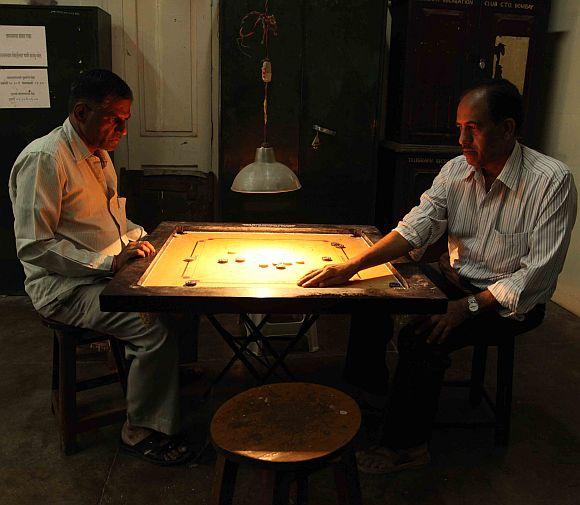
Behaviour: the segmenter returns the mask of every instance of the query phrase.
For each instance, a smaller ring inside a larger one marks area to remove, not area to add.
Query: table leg
[[[272,374],[278,366],[282,365],[283,361],[292,350],[295,346],[306,333],[315,322],[319,316],[318,314],[310,314],[305,317],[305,319],[296,335],[291,341],[286,348],[276,359],[273,365],[269,369],[266,373],[263,378],[264,381],[268,379]]]
[[[253,339],[261,342],[269,353],[273,356],[275,361],[274,365],[269,365],[267,369],[271,370],[271,366],[277,366],[276,364],[280,357],[278,353],[271,344],[268,339],[260,331],[266,322],[269,316],[267,314],[257,327],[247,314],[242,314],[241,317],[244,322],[251,331],[252,332],[248,339],[252,340]],[[295,381],[295,377],[283,361],[280,361],[280,365],[288,376]]]
[[[244,364],[253,377],[261,383],[264,380],[262,376],[244,354],[245,347],[240,348],[236,343],[234,338],[219,322],[213,314],[206,314],[206,316],[212,325],[224,339],[234,353],[235,357],[244,363]],[[228,370],[231,366],[232,363],[228,365]]]

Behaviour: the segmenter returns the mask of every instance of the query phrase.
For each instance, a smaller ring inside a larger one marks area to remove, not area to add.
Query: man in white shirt
[[[125,134],[133,97],[129,86],[113,72],[96,69],[81,74],[71,87],[68,117],[62,126],[28,145],[18,157],[10,175],[9,188],[15,219],[14,224],[17,252],[26,273],[25,288],[36,310],[45,317],[70,325],[92,329],[115,336],[125,342],[128,356],[132,358],[127,387],[127,420],[122,428],[121,447],[127,452],[162,465],[177,464],[186,460],[191,452],[187,445],[170,437],[180,431],[178,384],[178,338],[160,319],[146,325],[138,313],[108,313],[100,311],[99,296],[113,274],[130,260],[156,253],[154,247],[146,240],[143,228],[127,219],[125,212],[125,199],[118,196],[116,172],[107,151],[113,151]]]
[[[346,282],[358,271],[393,259],[435,243],[446,230],[448,234],[448,255],[440,262],[450,298],[446,314],[428,316],[412,327],[404,328],[399,337],[399,360],[382,445],[358,455],[359,467],[369,473],[388,473],[425,464],[429,459],[427,448],[444,373],[450,362],[448,355],[456,349],[480,342],[491,343],[505,333],[518,334],[529,330],[541,323],[546,302],[550,300],[565,258],[576,216],[577,194],[572,175],[566,165],[518,143],[515,138],[523,117],[522,99],[516,87],[505,79],[484,82],[466,91],[457,108],[457,123],[463,155],[448,162],[435,179],[431,188],[423,194],[419,205],[411,210],[394,229],[366,253],[341,265],[331,265],[308,274],[298,282],[305,287],[338,285]],[[347,363],[352,378],[357,368],[364,371],[364,377],[377,377],[368,370],[385,370],[384,353],[387,338],[351,338]],[[373,385],[358,382],[363,389],[370,389]]]

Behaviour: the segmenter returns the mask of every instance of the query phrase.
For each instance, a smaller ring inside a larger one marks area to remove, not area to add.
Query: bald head
[[[457,125],[460,132],[459,141],[467,162],[471,165],[490,173],[499,173],[513,149],[516,137],[516,121],[511,117],[496,119],[490,99],[490,90],[479,86],[464,93],[457,110]]]
[[[460,101],[468,95],[473,95],[485,99],[490,118],[494,123],[499,124],[502,120],[510,118],[514,120],[515,124],[516,134],[520,131],[523,121],[523,100],[519,91],[515,85],[506,79],[487,79],[477,83],[464,91],[461,97]]]

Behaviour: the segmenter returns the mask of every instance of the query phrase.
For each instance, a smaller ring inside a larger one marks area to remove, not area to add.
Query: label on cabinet
[[[47,69],[29,69],[17,68],[15,69],[0,69],[0,108],[50,108],[50,102]]]
[[[24,26],[0,25],[0,66],[15,67],[47,67],[47,58],[46,35],[44,26]]]

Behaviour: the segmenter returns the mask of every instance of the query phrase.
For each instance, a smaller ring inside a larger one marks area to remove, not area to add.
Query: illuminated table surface
[[[117,273],[101,296],[101,308],[108,311],[192,311],[198,313],[345,313],[357,310],[386,310],[392,312],[433,313],[445,311],[446,297],[413,263],[385,264],[361,271],[345,285],[329,288],[303,288],[296,285],[297,280],[308,271],[330,264],[343,262],[365,250],[382,237],[375,227],[350,225],[274,225],[162,222],[149,237],[158,252],[155,256],[136,260]]]

